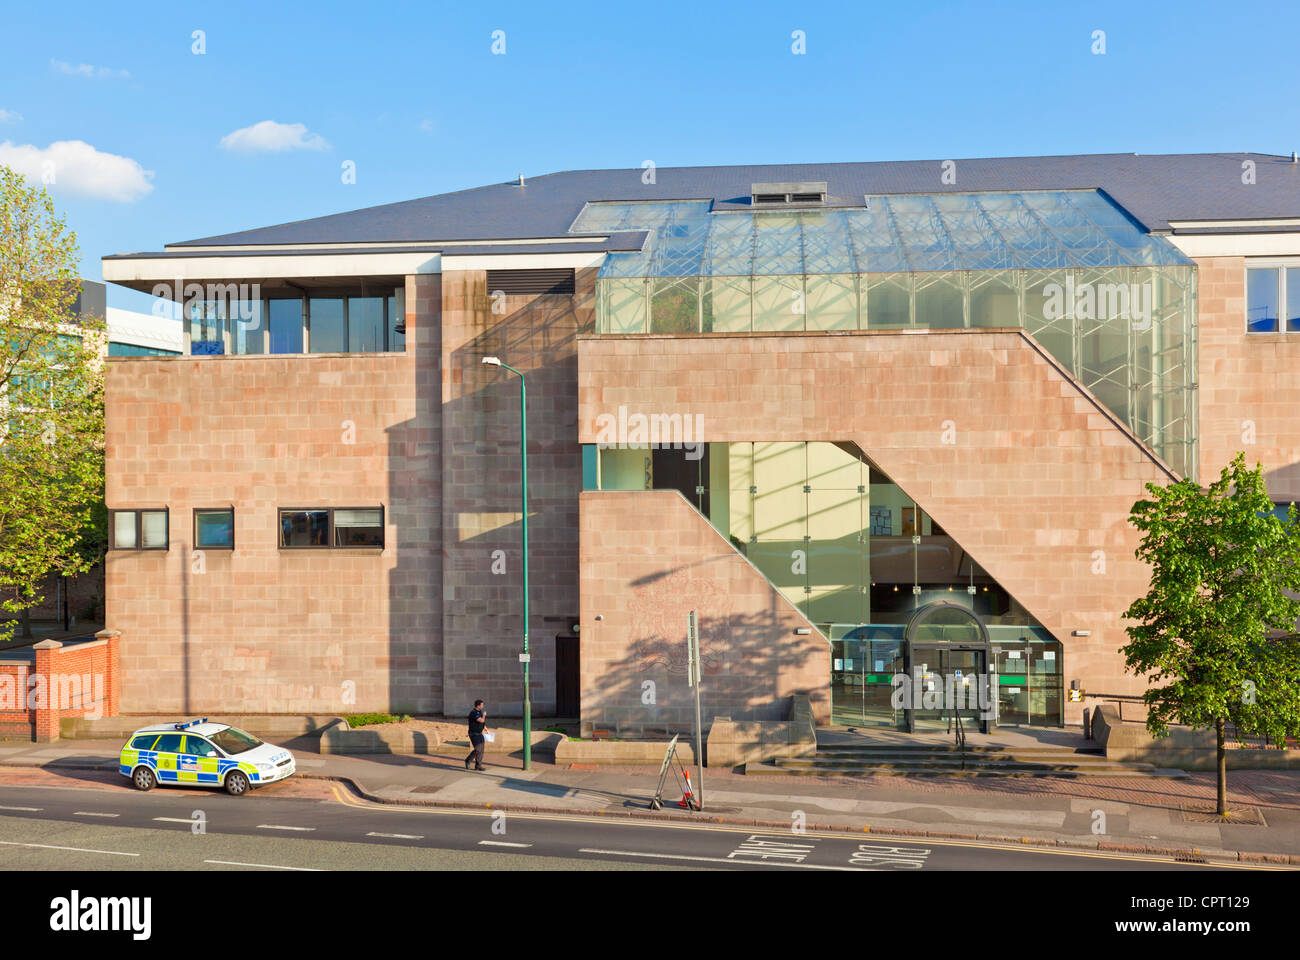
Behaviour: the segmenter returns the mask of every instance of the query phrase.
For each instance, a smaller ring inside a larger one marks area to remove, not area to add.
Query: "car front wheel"
[[[142,791],[148,791],[154,788],[157,784],[156,776],[150,768],[145,766],[137,767],[132,776],[132,782],[135,787]]]
[[[233,796],[240,796],[248,792],[250,786],[250,782],[246,774],[240,771],[233,771],[225,778],[225,788],[228,793]]]

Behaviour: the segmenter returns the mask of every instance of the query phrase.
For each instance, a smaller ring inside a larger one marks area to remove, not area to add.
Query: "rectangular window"
[[[169,535],[168,530],[168,513],[166,509],[160,510],[111,510],[112,530],[110,535],[113,549],[122,550],[168,550]]]
[[[341,353],[346,351],[346,329],[344,317],[344,300],[340,298],[312,298],[309,302],[309,344],[311,353]]]
[[[405,331],[406,327],[405,304],[405,293],[404,288],[395,288],[393,296],[388,297],[387,303],[388,309],[388,349],[392,351],[401,352],[405,350]]]
[[[303,352],[303,329],[302,300],[297,298],[291,299],[268,299],[266,312],[269,340],[269,354],[299,354]]]
[[[263,300],[243,300],[229,306],[231,347],[231,352],[240,355],[255,355],[265,353],[265,324]]]
[[[234,532],[233,515],[233,508],[227,509],[194,509],[194,541],[196,549],[233,549]]]
[[[325,547],[329,545],[328,534],[329,510],[280,510],[280,547]]]
[[[352,297],[347,300],[347,330],[346,349],[350,352],[383,352],[385,348],[385,336],[384,299],[380,297]]]
[[[136,549],[138,541],[137,520],[137,515],[135,511],[113,511],[113,549]]]
[[[382,507],[371,508],[316,508],[284,509],[280,511],[280,548],[384,548],[384,512]]]
[[[341,509],[333,511],[332,519],[334,534],[333,544],[337,547],[383,547],[383,510],[379,509]]]
[[[225,304],[217,301],[203,301],[195,300],[188,304],[189,321],[192,353],[220,353],[225,351],[219,345],[223,345],[226,322]]]
[[[1247,303],[1247,330],[1252,333],[1269,332],[1279,332],[1278,319],[1281,313],[1280,294],[1281,268],[1276,267],[1250,269],[1246,270]]]

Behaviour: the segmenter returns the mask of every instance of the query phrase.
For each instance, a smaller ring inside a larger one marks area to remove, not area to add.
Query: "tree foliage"
[[[0,165],[0,629],[0,642],[12,635],[12,616],[41,602],[41,585],[50,574],[75,575],[86,571],[98,560],[103,526],[103,353],[105,338],[103,318],[74,314],[79,288],[77,243],[44,188],[30,186],[15,172]]]
[[[1135,503],[1130,520],[1144,534],[1137,554],[1153,571],[1148,593],[1131,605],[1124,616],[1137,624],[1126,628],[1130,641],[1123,649],[1129,671],[1146,675],[1151,685],[1144,695],[1148,710],[1147,729],[1155,737],[1167,736],[1170,723],[1180,723],[1194,729],[1215,728],[1218,740],[1220,814],[1224,809],[1225,737],[1229,724],[1241,735],[1261,736],[1279,747],[1300,731],[1300,644],[1294,635],[1300,615],[1300,531],[1295,504],[1291,504],[1286,521],[1279,518],[1268,495],[1261,465],[1249,470],[1240,452],[1206,490],[1191,480],[1147,488],[1153,498]]]

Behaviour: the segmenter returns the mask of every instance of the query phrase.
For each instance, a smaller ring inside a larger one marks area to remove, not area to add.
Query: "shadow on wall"
[[[701,707],[705,728],[716,715],[739,720],[786,720],[792,693],[807,692],[818,717],[829,711],[829,646],[818,631],[799,637],[794,630],[808,625],[773,588],[769,592],[762,610],[737,610],[737,600],[727,587],[736,580],[734,564],[748,562],[724,554],[630,580],[628,611],[625,621],[586,623],[583,634],[584,647],[589,636],[597,648],[617,636],[626,637],[626,652],[617,659],[584,664],[583,725],[607,726],[626,736],[648,736],[689,730],[694,721],[694,694],[687,682],[686,626],[688,610],[698,610],[702,666]]]
[[[446,300],[442,325],[447,400],[441,404],[444,560],[447,584],[442,625],[446,711],[460,714],[479,696],[488,699],[500,716],[521,714],[522,586],[519,381],[512,373],[481,363],[489,354],[524,372],[527,378],[528,425],[531,697],[533,712],[541,717],[555,713],[555,634],[568,633],[578,614],[578,498],[582,485],[582,460],[577,428],[577,336],[593,328],[594,271],[578,271],[575,294],[512,295],[504,298],[505,314],[494,314],[483,271],[444,276]]]
[[[406,290],[406,349],[411,365],[402,369],[411,380],[401,388],[414,393],[415,415],[388,428],[388,493],[386,509],[395,562],[388,575],[388,641],[386,709],[394,713],[437,714],[443,712],[441,622],[443,590],[441,508],[442,469],[440,454],[441,428],[440,330],[441,278],[438,274],[408,278]],[[358,700],[360,678],[344,677],[341,695],[345,711],[369,704]]]
[[[1283,502],[1288,503],[1294,500],[1300,506],[1300,463],[1294,463],[1275,469],[1266,471],[1265,478],[1269,492],[1275,502]],[[1212,467],[1216,472],[1220,467]]]

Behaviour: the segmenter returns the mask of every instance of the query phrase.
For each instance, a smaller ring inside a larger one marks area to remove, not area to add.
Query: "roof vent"
[[[800,181],[802,182],[771,182],[751,184],[751,205],[823,204],[826,200],[827,182]]]

